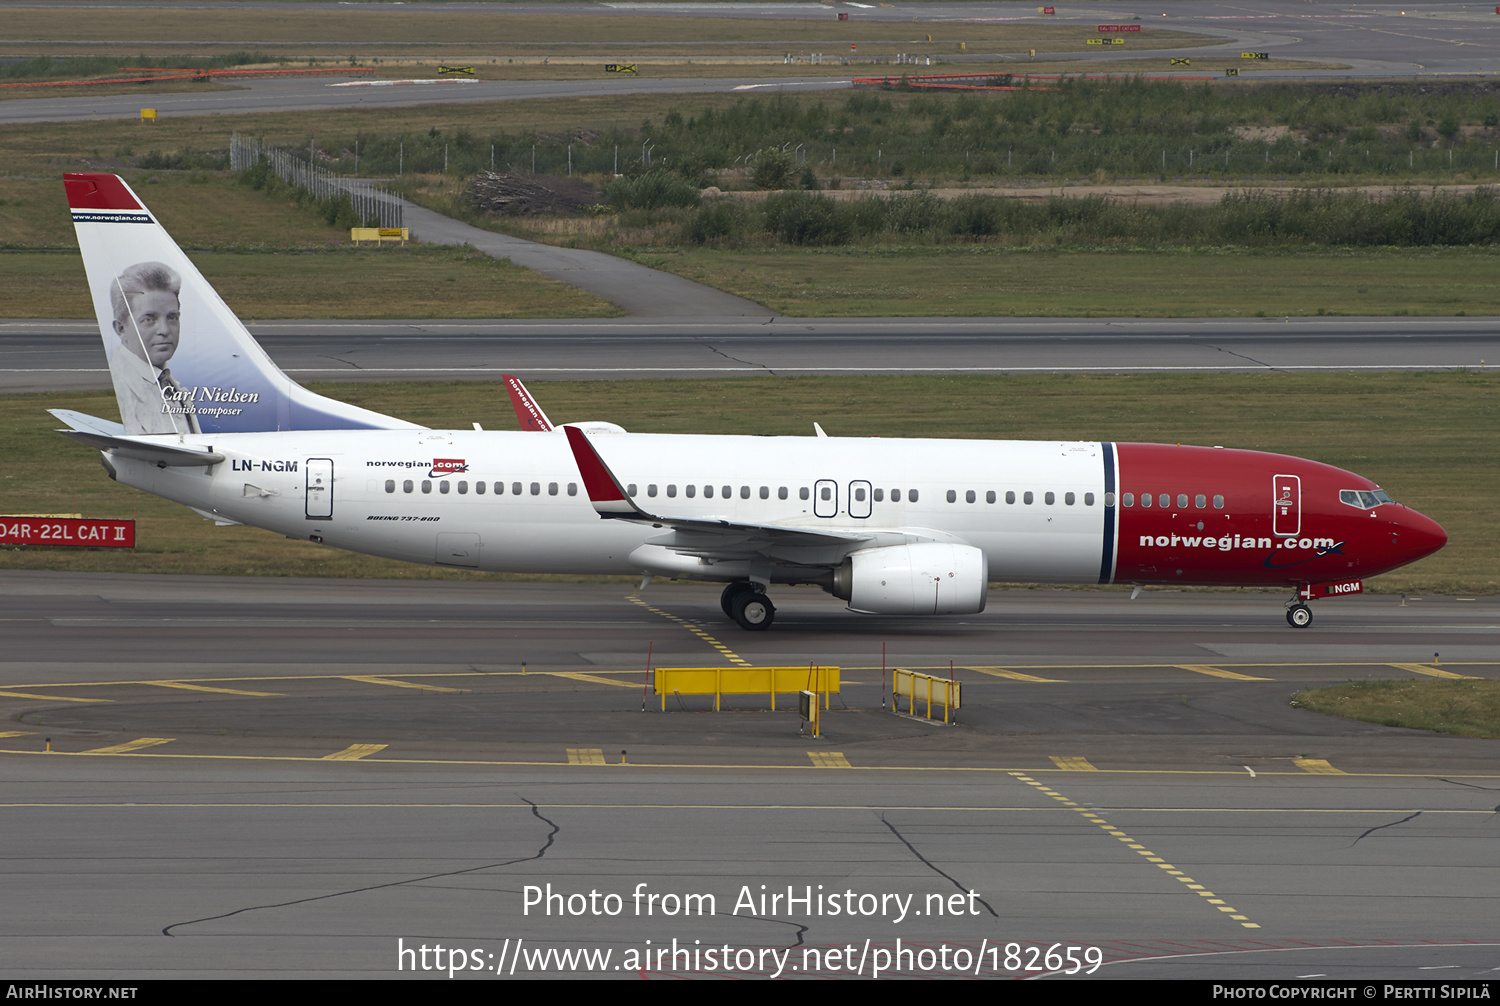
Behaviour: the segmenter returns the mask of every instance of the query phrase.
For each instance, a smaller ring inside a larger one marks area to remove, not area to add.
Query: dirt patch
[[[1231,127],[1231,131],[1239,139],[1245,141],[1259,141],[1271,143],[1291,134],[1291,129],[1283,125],[1270,125],[1268,126],[1239,126]]]
[[[543,175],[485,173],[474,178],[465,191],[464,198],[471,206],[480,211],[512,216],[541,214],[558,215],[573,214],[600,202],[600,195],[597,189],[587,181]]]

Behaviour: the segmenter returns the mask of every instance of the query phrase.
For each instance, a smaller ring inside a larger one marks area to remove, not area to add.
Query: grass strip
[[[1299,691],[1292,697],[1292,705],[1328,715],[1388,726],[1435,731],[1469,737],[1500,738],[1500,680],[1423,680],[1419,681],[1361,681],[1325,688]]]

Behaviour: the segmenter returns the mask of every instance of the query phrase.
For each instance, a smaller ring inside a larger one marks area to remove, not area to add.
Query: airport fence
[[[361,226],[377,226],[381,228],[403,228],[403,204],[400,197],[381,188],[369,180],[342,175],[320,167],[284,148],[270,147],[265,141],[244,137],[237,132],[232,134],[230,148],[230,167],[237,172],[246,171],[264,162],[275,175],[285,183],[304,190],[320,202],[349,200],[350,205]]]

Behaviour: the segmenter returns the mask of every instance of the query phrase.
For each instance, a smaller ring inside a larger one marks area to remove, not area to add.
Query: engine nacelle
[[[988,565],[984,552],[971,546],[942,543],[924,543],[867,549],[851,553],[834,573],[833,595],[848,601],[850,610],[883,614],[968,614],[983,611],[987,599]]]

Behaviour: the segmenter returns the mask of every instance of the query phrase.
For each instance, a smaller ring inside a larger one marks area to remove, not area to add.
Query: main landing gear
[[[1286,618],[1290,626],[1298,628],[1305,628],[1312,622],[1313,614],[1309,606],[1299,600],[1295,600],[1286,604]]]
[[[769,628],[774,619],[775,609],[770,600],[756,583],[744,581],[728,583],[721,596],[721,609],[745,630],[760,631]]]

